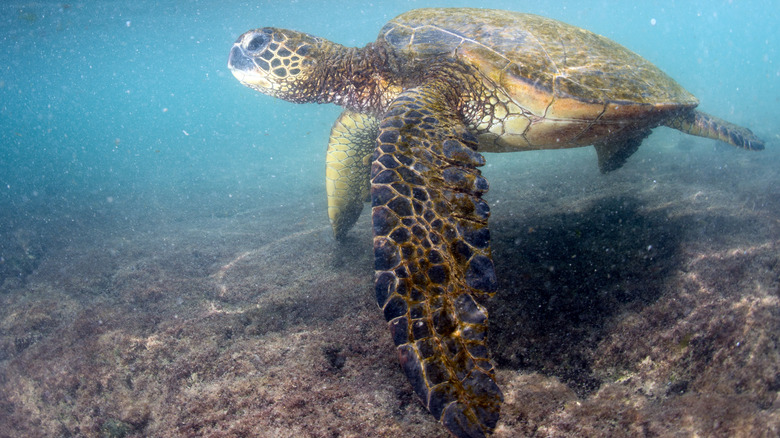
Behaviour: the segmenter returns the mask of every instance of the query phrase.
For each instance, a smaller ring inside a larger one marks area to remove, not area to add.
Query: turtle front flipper
[[[371,171],[371,189],[377,300],[389,324],[403,370],[424,405],[456,437],[479,437],[491,432],[497,423],[503,396],[496,383],[486,344],[487,330],[487,312],[473,297],[492,293],[496,287],[496,278],[490,252],[488,224],[489,207],[481,198],[489,186],[476,167],[484,164],[484,158],[474,150],[478,142],[460,121],[446,96],[453,90],[444,83],[433,82],[404,92],[395,99],[382,119]]]
[[[328,214],[335,237],[340,241],[359,218],[364,203],[369,199],[369,189],[370,158],[376,146],[376,139],[379,127],[379,120],[368,115],[346,110],[341,114],[332,127],[326,158],[326,190],[328,201]]]

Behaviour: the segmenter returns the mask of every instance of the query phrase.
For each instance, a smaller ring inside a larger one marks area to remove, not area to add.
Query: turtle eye
[[[246,45],[246,50],[251,53],[255,53],[265,48],[269,41],[269,36],[263,33],[255,33]]]

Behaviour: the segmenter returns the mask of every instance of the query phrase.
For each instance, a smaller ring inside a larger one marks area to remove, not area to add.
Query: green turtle
[[[335,103],[346,108],[333,126],[327,151],[326,184],[329,217],[336,237],[341,239],[358,218],[365,201],[371,200],[374,241],[376,298],[387,319],[403,371],[428,411],[456,437],[479,437],[491,433],[497,423],[503,397],[486,346],[488,313],[478,300],[495,292],[497,285],[489,244],[488,205],[482,198],[489,185],[477,169],[485,163],[482,153],[595,146],[600,171],[608,172],[619,168],[656,126],[668,126],[693,135],[717,139],[744,149],[763,149],[763,142],[750,131],[694,109],[698,100],[650,62],[603,36],[551,19],[523,13],[481,9],[418,9],[399,15],[382,28],[376,41],[363,48],[349,48],[302,32],[273,28],[252,29],[239,37],[230,51],[228,66],[239,82],[265,94],[293,102]]]

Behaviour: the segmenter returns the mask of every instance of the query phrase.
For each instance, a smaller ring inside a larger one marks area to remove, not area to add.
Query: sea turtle
[[[387,319],[404,373],[427,409],[457,438],[488,435],[496,426],[503,397],[486,346],[487,312],[477,299],[495,292],[497,285],[489,244],[488,205],[482,198],[489,186],[477,168],[485,163],[482,153],[595,146],[601,172],[619,169],[654,127],[665,125],[689,134],[716,139],[746,149],[763,149],[763,142],[749,130],[695,110],[698,100],[650,62],[603,36],[545,17],[514,12],[482,9],[417,9],[394,18],[382,28],[376,41],[363,48],[349,48],[302,32],[273,28],[252,29],[239,37],[230,51],[228,67],[241,83],[263,93],[293,102],[335,103],[346,108],[332,127],[327,153],[326,184],[329,217],[336,237],[341,239],[358,218],[364,202],[371,199],[374,241],[376,298]]]

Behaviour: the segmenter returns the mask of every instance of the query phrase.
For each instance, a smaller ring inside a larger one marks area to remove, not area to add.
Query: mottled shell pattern
[[[669,116],[669,111],[695,107],[698,103],[696,98],[658,68],[640,56],[607,38],[586,30],[544,17],[517,12],[480,9],[426,9],[407,12],[387,23],[379,33],[379,40],[391,46],[401,59],[423,61],[430,58],[448,56],[475,67],[483,77],[482,82],[492,94],[486,119],[474,121],[472,128],[482,132],[481,144],[495,142],[494,150],[508,150],[579,146],[593,143],[593,139],[630,127],[633,121],[643,119],[645,124],[654,112],[661,119]]]

